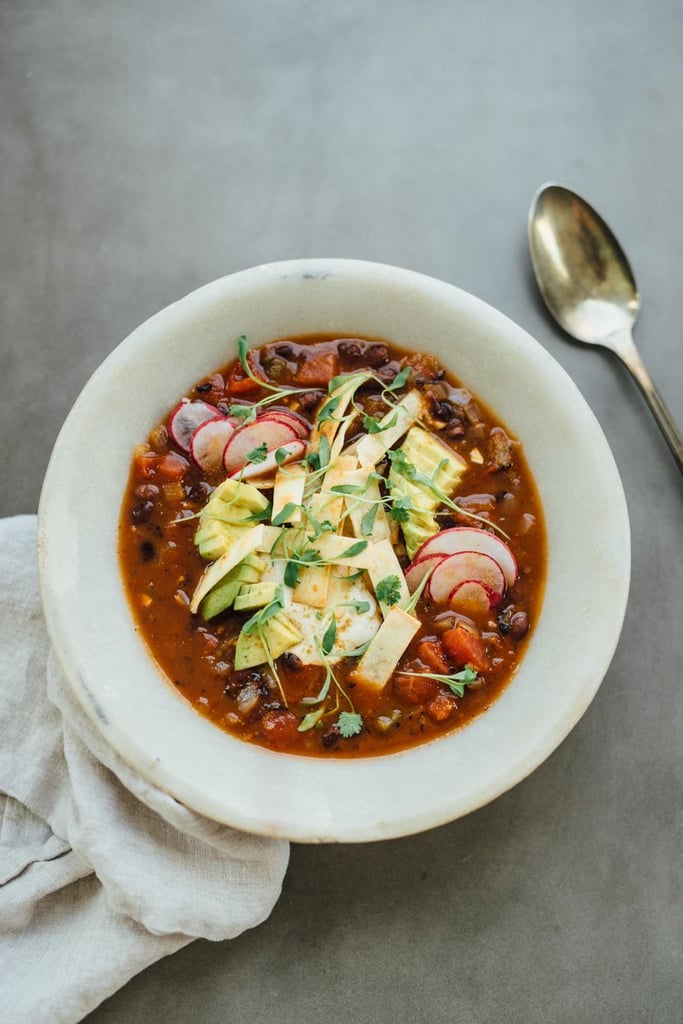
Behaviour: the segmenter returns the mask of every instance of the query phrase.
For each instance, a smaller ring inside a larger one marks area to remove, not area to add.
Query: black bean
[[[337,723],[335,723],[321,734],[321,743],[323,747],[327,748],[334,747],[341,737],[340,729]]]
[[[272,701],[274,702],[265,703],[260,706],[257,712],[257,717],[261,717],[265,714],[272,711],[280,711],[285,710],[284,705],[279,701]]]
[[[140,545],[140,553],[143,562],[150,562],[155,556],[155,546],[149,541],[143,541]]]
[[[212,386],[211,382],[206,382],[196,386],[196,391],[199,393],[206,393],[212,390]]]
[[[398,364],[391,364],[389,365],[380,367],[376,372],[376,375],[383,384],[391,384],[399,371]]]
[[[143,500],[134,507],[131,513],[131,517],[134,524],[138,525],[148,521],[154,509],[154,505],[152,501],[148,500]]]
[[[288,670],[295,671],[299,671],[303,668],[303,663],[299,657],[294,653],[289,651],[282,654],[282,663]]]
[[[213,489],[206,481],[197,481],[189,491],[188,498],[193,501],[203,501],[212,493]]]
[[[444,435],[453,440],[461,438],[465,436],[465,425],[458,419],[452,418],[444,430]]]
[[[432,402],[431,411],[433,418],[448,423],[454,418],[454,412],[453,408],[449,402],[445,400],[441,400]]]
[[[526,612],[520,611],[514,614],[510,620],[510,633],[515,642],[520,640],[527,634],[529,627],[529,620]]]
[[[304,411],[309,411],[315,408],[324,398],[324,393],[317,391],[303,392],[298,397],[299,406]]]
[[[291,345],[284,343],[275,346],[274,350],[277,355],[286,360],[293,361],[295,357],[293,349]]]
[[[371,344],[367,349],[364,355],[364,361],[369,367],[376,368],[382,366],[388,362],[389,356],[388,346],[383,344]]]
[[[138,485],[133,492],[136,498],[150,500],[159,495],[159,487],[150,483]]]
[[[345,359],[352,360],[359,360],[363,352],[360,345],[357,341],[346,341],[346,340],[339,343],[338,348],[339,352]]]

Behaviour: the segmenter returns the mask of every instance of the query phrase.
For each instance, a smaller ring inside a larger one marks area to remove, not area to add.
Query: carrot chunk
[[[454,628],[443,633],[442,638],[444,646],[450,658],[460,667],[469,664],[478,672],[487,672],[490,667],[490,662],[486,652],[486,646],[484,640],[459,623]]]
[[[394,690],[399,697],[411,704],[421,704],[433,699],[439,689],[436,681],[427,677],[415,674],[417,675],[397,675],[394,680]]]
[[[238,361],[233,368],[230,375],[227,386],[227,390],[230,395],[247,395],[257,393],[260,389],[260,385],[250,378],[245,371],[241,364]],[[251,359],[247,356],[247,361],[250,369],[254,376],[261,378],[261,375],[256,370]]]
[[[297,733],[298,723],[296,716],[289,710],[272,710],[263,715],[261,722],[262,731],[264,736],[272,746],[279,748],[291,743]]]
[[[440,692],[429,702],[426,709],[427,713],[434,721],[439,722],[447,720],[453,713],[457,707],[456,698],[451,694]]]
[[[157,468],[157,472],[159,476],[167,480],[173,481],[177,481],[183,478],[189,470],[189,464],[187,460],[173,451],[159,458]]]
[[[335,352],[324,352],[314,354],[300,365],[295,376],[295,382],[299,385],[305,387],[317,387],[326,386],[332,378],[339,374],[339,358]]]
[[[443,644],[440,640],[423,640],[418,644],[417,651],[418,655],[423,662],[436,673],[447,674],[450,672],[450,667],[446,657],[446,653]]]

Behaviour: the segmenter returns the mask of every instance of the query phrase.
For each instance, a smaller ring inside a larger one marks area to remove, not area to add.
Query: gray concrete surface
[[[681,355],[683,8],[678,0],[605,1],[467,0],[184,2],[177,0],[4,0],[0,5],[1,442],[3,514],[34,510],[52,442],[74,398],[98,363],[139,321],[201,283],[258,262],[310,254],[360,257],[402,264],[458,284],[503,310],[537,337],[572,375],[599,418],[620,466],[633,521],[633,585],[623,636],[605,683],[582,722],[549,760],[519,787],[463,821],[405,840],[360,847],[294,848],[283,895],[269,922],[231,943],[196,943],[143,973],[88,1017],[89,1024],[255,1021],[293,1022],[597,1024],[681,1021],[681,820],[683,483],[633,385],[611,357],[571,345],[554,330],[532,287],[525,243],[526,212],[535,188],[546,179],[562,180],[587,196],[610,222],[631,254],[645,303],[636,338],[679,422],[683,420],[683,362]]]

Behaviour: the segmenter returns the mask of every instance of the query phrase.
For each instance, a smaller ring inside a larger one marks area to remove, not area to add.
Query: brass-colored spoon
[[[611,230],[598,214],[577,194],[557,184],[546,184],[540,188],[532,201],[529,217],[529,242],[532,265],[540,291],[550,312],[564,330],[577,341],[607,347],[622,360],[640,389],[664,436],[679,469],[683,474],[683,438],[657,388],[644,365],[633,341],[632,330],[640,309],[640,299],[635,279],[626,257]]]

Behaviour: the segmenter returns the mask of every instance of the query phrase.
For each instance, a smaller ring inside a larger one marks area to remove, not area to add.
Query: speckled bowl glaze
[[[487,803],[526,777],[555,749],[584,713],[606,673],[623,624],[630,573],[629,525],[623,490],[611,452],[594,416],[568,376],[536,341],[497,311],[455,287],[403,269],[357,261],[310,259],[260,266],[215,281],[158,313],[125,339],[94,374],[76,402],[58,438],[46,476],[39,511],[39,560],[44,607],[51,639],[74,693],[113,748],[140,774],[201,814],[251,832],[306,842],[357,842],[402,836],[449,822]],[[356,761],[300,757],[271,752],[230,737],[201,717],[179,696],[157,667],[136,631],[120,577],[117,553],[117,526],[133,448],[195,380],[229,360],[242,333],[256,346],[278,337],[317,332],[375,336],[436,354],[464,384],[484,400],[522,442],[544,505],[548,538],[548,576],[542,612],[518,672],[492,708],[465,728],[410,751]]]

